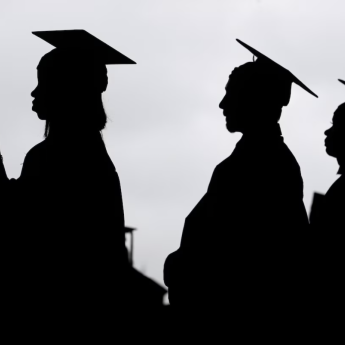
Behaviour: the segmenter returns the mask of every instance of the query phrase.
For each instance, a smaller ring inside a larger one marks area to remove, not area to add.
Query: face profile
[[[92,57],[88,58],[83,56],[83,52],[74,51],[72,55],[70,51],[55,49],[42,58],[37,68],[38,84],[31,94],[34,99],[32,110],[37,113],[38,118],[46,121],[46,130],[45,135],[47,136],[52,126],[60,128],[67,128],[74,129],[83,127],[88,130],[95,129],[99,131],[104,130],[107,120],[102,101],[102,94],[107,88],[108,82],[107,69],[104,63]]]
[[[230,77],[225,89],[226,93],[219,106],[223,110],[223,114],[226,120],[226,127],[230,133],[241,132],[243,129],[243,122],[248,116],[252,111],[251,103],[245,102],[242,100],[241,93],[233,86],[234,82]]]
[[[272,81],[268,78],[264,79],[261,65],[251,62],[234,69],[230,76],[225,89],[226,93],[219,106],[223,110],[223,114],[226,119],[226,127],[230,133],[240,132],[243,133],[248,130],[257,129],[259,125],[261,128],[272,123],[277,123],[280,117],[282,105],[279,101],[275,101],[275,97],[267,97],[268,94],[272,94],[272,92],[268,92],[272,87]]]
[[[345,103],[338,107],[334,114],[332,125],[333,126],[326,131],[325,132],[326,137],[325,142],[326,150],[327,154],[333,157],[338,158],[345,156]]]
[[[105,116],[101,98],[101,94],[106,91],[108,83],[107,70],[106,65],[135,64],[135,62],[89,33],[84,30],[60,30],[58,31],[37,31],[32,33],[56,48],[44,56],[37,67],[38,77],[38,84],[31,94],[34,99],[32,110],[37,113],[38,117],[42,120],[58,122],[73,121],[74,113],[103,113],[101,117]],[[106,120],[102,118],[97,125],[99,130],[104,129]],[[75,118],[76,123],[82,123],[81,118]],[[89,120],[84,115],[84,122]],[[90,121],[95,122],[95,118]]]
[[[255,69],[255,65],[251,62],[243,65],[233,70],[225,87],[226,93],[219,106],[223,110],[223,114],[226,119],[226,127],[230,133],[243,132],[253,119],[251,119],[253,113],[258,105],[257,93],[254,86],[256,84],[253,78],[253,72]]]
[[[37,113],[38,118],[41,120],[48,120],[55,112],[59,112],[59,108],[63,99],[62,90],[64,89],[61,84],[59,89],[58,84],[55,80],[55,82],[48,77],[49,73],[48,68],[43,66],[39,65],[37,69],[38,84],[31,94],[34,99],[32,103],[33,103],[32,110]]]

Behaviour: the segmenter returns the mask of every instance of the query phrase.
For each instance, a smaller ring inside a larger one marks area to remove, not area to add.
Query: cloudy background
[[[135,266],[162,283],[162,270],[165,257],[178,247],[185,217],[205,192],[214,167],[231,153],[241,135],[226,132],[224,119],[218,107],[228,76],[234,67],[251,60],[252,56],[234,40],[239,38],[263,52],[290,70],[321,97],[317,100],[294,85],[291,103],[284,111],[281,125],[287,143],[300,163],[305,183],[305,204],[309,211],[314,191],[325,193],[336,177],[337,163],[325,154],[323,144],[325,129],[329,127],[332,115],[337,106],[345,100],[345,89],[336,79],[345,77],[344,11],[345,5],[343,0],[86,0],[0,0],[0,149],[3,155],[8,175],[15,178],[19,176],[26,152],[43,138],[44,125],[31,110],[31,92],[36,84],[36,67],[40,58],[52,48],[31,34],[35,30],[85,29],[137,62],[134,66],[112,66],[108,68],[110,84],[103,98],[110,120],[104,135],[109,153],[118,171],[121,180],[127,225],[139,228],[135,236]]]

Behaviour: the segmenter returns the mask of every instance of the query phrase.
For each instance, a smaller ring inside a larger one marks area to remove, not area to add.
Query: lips
[[[37,110],[37,106],[35,102],[32,102],[32,109],[33,111]]]

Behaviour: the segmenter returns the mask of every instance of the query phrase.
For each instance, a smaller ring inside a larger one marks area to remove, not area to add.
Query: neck
[[[263,123],[265,124],[260,123],[262,124],[257,124],[253,126],[249,127],[242,131],[243,135],[246,136],[250,136],[275,135],[279,135],[280,137],[281,133],[282,135],[279,123],[268,123],[270,124]]]
[[[340,167],[339,172],[337,173],[342,174],[345,172],[345,157],[339,157],[341,158],[337,158],[338,163]]]
[[[90,135],[95,135],[100,134],[99,131],[83,126],[80,124],[73,125],[69,124],[51,123],[49,128],[49,132],[47,136],[47,138],[52,139],[58,139],[60,138],[65,140],[66,139],[85,137],[85,136],[90,137]]]

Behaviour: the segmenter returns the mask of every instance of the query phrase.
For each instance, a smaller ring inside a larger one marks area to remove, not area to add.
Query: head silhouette
[[[291,97],[291,88],[292,84],[291,79],[286,76],[285,71],[268,63],[264,60],[259,59],[254,62],[250,62],[234,69],[229,78],[226,88],[226,94],[219,106],[222,110],[227,122],[227,127],[230,132],[240,132],[244,133],[248,131],[259,130],[278,122],[282,112],[282,107],[288,105]]]
[[[345,103],[341,104],[334,113],[332,126],[325,133],[326,137],[325,141],[326,151],[330,156],[337,158],[340,165],[343,165],[345,162]]]
[[[92,54],[84,51],[79,51],[55,49],[42,58],[37,68],[38,78],[38,85],[32,93],[33,101],[33,111],[35,111],[40,119],[46,121],[46,136],[52,128],[64,128],[73,130],[88,129],[100,131],[105,127],[107,118],[103,107],[102,98],[102,93],[106,90],[108,81],[106,65],[95,58]]]

